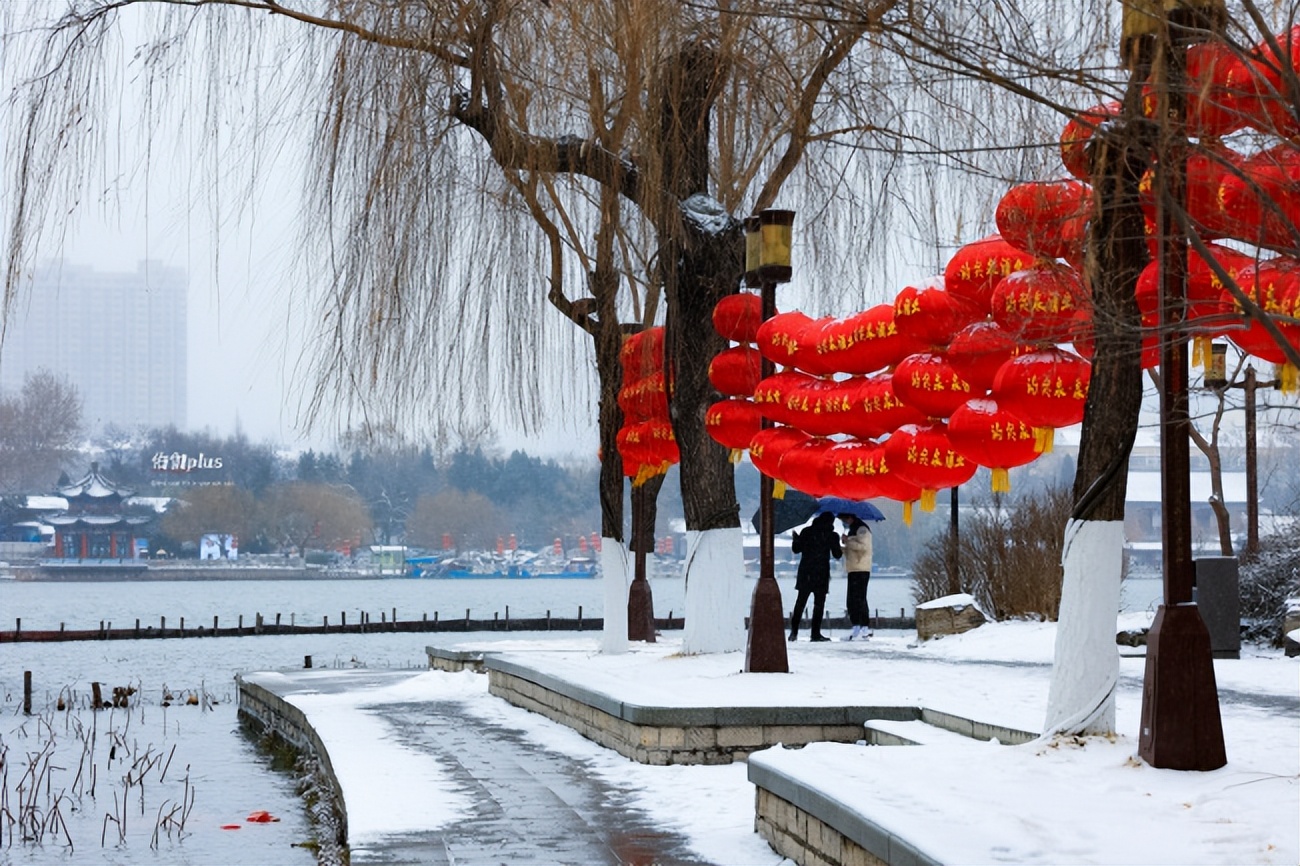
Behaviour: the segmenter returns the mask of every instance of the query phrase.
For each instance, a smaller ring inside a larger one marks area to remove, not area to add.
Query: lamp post
[[[1229,383],[1226,377],[1225,355],[1227,347],[1220,343],[1213,345],[1211,367],[1205,378],[1205,387],[1215,390],[1242,389],[1244,394],[1244,413],[1247,524],[1247,539],[1242,554],[1244,558],[1254,557],[1259,551],[1259,523],[1256,406],[1256,391],[1260,388],[1280,387],[1280,380],[1258,381],[1254,365],[1247,364],[1244,381],[1240,383]]]
[[[1194,569],[1191,547],[1189,370],[1185,321],[1187,242],[1173,211],[1185,205],[1187,146],[1185,124],[1186,47],[1221,32],[1227,15],[1223,0],[1126,0],[1123,7],[1123,54],[1132,63],[1152,62],[1152,86],[1156,94],[1159,131],[1155,172],[1157,210],[1162,382],[1160,408],[1162,475],[1162,531],[1164,595],[1148,635],[1138,754],[1153,767],[1190,770],[1213,770],[1227,764],[1209,634],[1192,596]]]
[[[652,643],[656,641],[652,591],[647,579],[646,563],[648,550],[653,543],[653,526],[648,526],[649,494],[646,489],[646,484],[632,487],[632,526],[631,539],[635,557],[634,578],[629,587],[628,609],[628,639]]]
[[[773,480],[766,475],[760,475],[760,575],[752,597],[744,672],[789,672],[789,667],[785,636],[785,625],[780,589],[774,577],[774,559]],[[761,319],[765,321],[775,315],[775,290],[777,283],[787,282],[792,278],[791,257],[792,229],[795,213],[791,211],[767,209],[745,220],[746,238],[746,285],[760,288]],[[760,376],[765,379],[774,373],[774,363],[765,357],[761,361]],[[763,429],[771,426],[771,421],[765,417],[761,421]]]

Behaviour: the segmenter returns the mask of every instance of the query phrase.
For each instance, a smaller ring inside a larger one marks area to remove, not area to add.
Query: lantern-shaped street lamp
[[[760,478],[760,575],[752,597],[744,671],[749,672],[789,672],[789,666],[785,638],[785,627],[780,590],[774,575],[774,528],[772,498],[773,479],[764,473]],[[794,211],[768,209],[746,220],[746,285],[760,287],[761,319],[766,321],[776,314],[775,289],[777,283],[787,282],[792,278],[791,254]],[[773,360],[763,357],[761,373],[764,380],[776,372]],[[762,426],[767,427],[771,422],[765,416]]]
[[[1121,53],[1134,71],[1150,71],[1160,130],[1156,145],[1154,187],[1157,206],[1161,391],[1160,412],[1162,471],[1162,532],[1164,597],[1149,630],[1139,740],[1139,755],[1152,766],[1169,769],[1214,770],[1227,763],[1208,631],[1192,598],[1194,567],[1191,552],[1191,524],[1187,334],[1187,239],[1175,214],[1186,209],[1187,128],[1185,123],[1187,50],[1190,45],[1210,41],[1224,31],[1227,17],[1225,0],[1123,0]]]

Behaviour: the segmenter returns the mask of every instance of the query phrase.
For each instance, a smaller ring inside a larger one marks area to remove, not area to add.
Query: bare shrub
[[[972,513],[962,515],[957,542],[958,585],[961,592],[970,594],[986,614],[998,620],[1024,618],[1055,620],[1059,609],[1062,577],[1061,558],[1064,531],[1072,505],[1070,490],[1064,486],[1054,486],[1007,500],[1000,496],[977,504]],[[933,536],[913,564],[913,597],[918,603],[951,593],[948,571],[953,541],[948,531]]]
[[[1281,646],[1282,641],[1286,602],[1288,598],[1300,597],[1300,528],[1293,528],[1260,538],[1259,554],[1241,562],[1239,596],[1243,640]]]

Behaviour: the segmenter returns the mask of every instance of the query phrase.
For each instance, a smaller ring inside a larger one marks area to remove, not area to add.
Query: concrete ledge
[[[511,660],[489,655],[483,661],[492,694],[515,705],[543,715],[631,759],[645,764],[723,764],[746,759],[752,752],[779,744],[798,747],[813,742],[855,743],[863,740],[863,722],[869,719],[918,720],[922,710],[913,707],[857,706],[662,707],[632,704]]]
[[[347,845],[347,813],[340,785],[331,763],[329,753],[305,715],[301,710],[263,686],[236,675],[238,697],[238,718],[261,734],[277,737],[299,752],[308,754],[316,761],[330,790],[331,807],[336,821],[334,841],[341,845]]]
[[[747,778],[756,785],[756,829],[782,855],[800,864],[827,864],[831,866],[939,866],[939,862],[908,841],[890,832],[863,815],[770,767],[750,761]]]
[[[430,645],[425,647],[430,669],[452,672],[458,672],[469,670],[478,673],[484,672],[484,662],[485,654],[481,651],[461,651],[447,649]]]

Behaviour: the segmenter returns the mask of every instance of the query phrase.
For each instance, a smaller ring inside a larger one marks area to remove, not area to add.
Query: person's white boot
[[[844,640],[850,641],[854,640],[858,638],[861,632],[861,625],[853,625],[851,634],[844,638]]]

